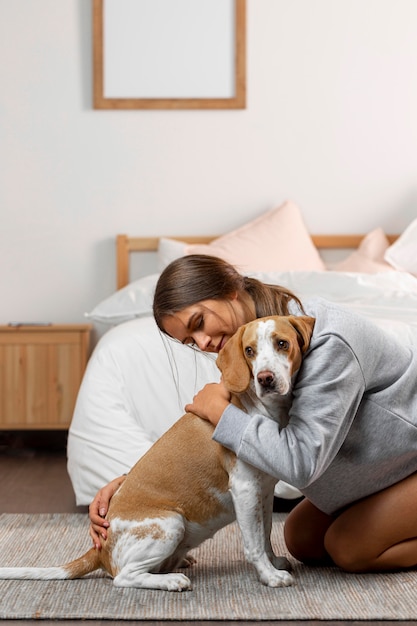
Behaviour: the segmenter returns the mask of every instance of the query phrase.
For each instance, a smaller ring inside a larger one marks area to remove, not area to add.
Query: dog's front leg
[[[263,518],[265,541],[265,549],[272,563],[276,569],[291,571],[292,567],[290,563],[286,557],[275,555],[271,542],[272,519],[274,496],[274,489],[276,485],[276,479],[266,475],[263,475],[261,482],[263,514]]]
[[[294,581],[290,573],[284,569],[277,569],[287,564],[286,558],[282,561],[273,555],[269,537],[271,526],[272,509],[263,486],[264,474],[238,460],[230,475],[230,486],[236,514],[236,518],[242,534],[245,556],[248,562],[252,563],[257,571],[260,581],[267,586],[278,587],[291,585]],[[272,557],[278,568],[271,563]],[[270,488],[273,494],[273,483]],[[270,516],[266,521],[265,516]]]

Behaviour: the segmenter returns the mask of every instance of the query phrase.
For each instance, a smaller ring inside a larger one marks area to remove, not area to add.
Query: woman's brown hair
[[[159,328],[164,331],[162,322],[165,317],[176,313],[198,302],[209,299],[220,300],[225,299],[236,292],[246,291],[251,297],[255,305],[256,317],[261,317],[273,315],[290,315],[289,304],[293,300],[303,313],[302,303],[291,291],[281,286],[264,283],[254,278],[243,276],[230,264],[219,258],[206,255],[189,255],[173,261],[161,274],[156,286],[153,304],[153,311],[156,322]]]

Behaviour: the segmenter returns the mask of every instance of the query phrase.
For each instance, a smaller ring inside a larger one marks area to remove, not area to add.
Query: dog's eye
[[[279,350],[283,350],[284,351],[288,350],[289,346],[289,342],[285,340],[278,340],[277,342],[277,346]]]
[[[247,346],[245,349],[245,353],[247,357],[252,358],[254,355],[254,351],[251,346]]]

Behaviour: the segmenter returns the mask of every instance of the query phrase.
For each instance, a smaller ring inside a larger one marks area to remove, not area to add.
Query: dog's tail
[[[11,567],[0,567],[0,579],[31,580],[62,580],[79,578],[98,569],[102,566],[99,551],[93,547],[82,556],[71,562],[59,567],[19,567],[15,568]]]

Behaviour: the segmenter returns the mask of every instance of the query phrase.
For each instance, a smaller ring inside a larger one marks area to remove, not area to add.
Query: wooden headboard
[[[116,239],[117,290],[127,285],[130,279],[130,254],[137,252],[153,252],[157,251],[160,237],[131,237],[123,234],[119,234]],[[347,234],[335,235],[325,234],[327,235],[312,235],[312,240],[317,249],[321,250],[330,249],[356,249],[365,235],[356,234],[352,235]],[[208,244],[219,236],[215,236],[169,236],[169,238],[191,244]],[[386,235],[391,244],[398,238],[398,235]]]

